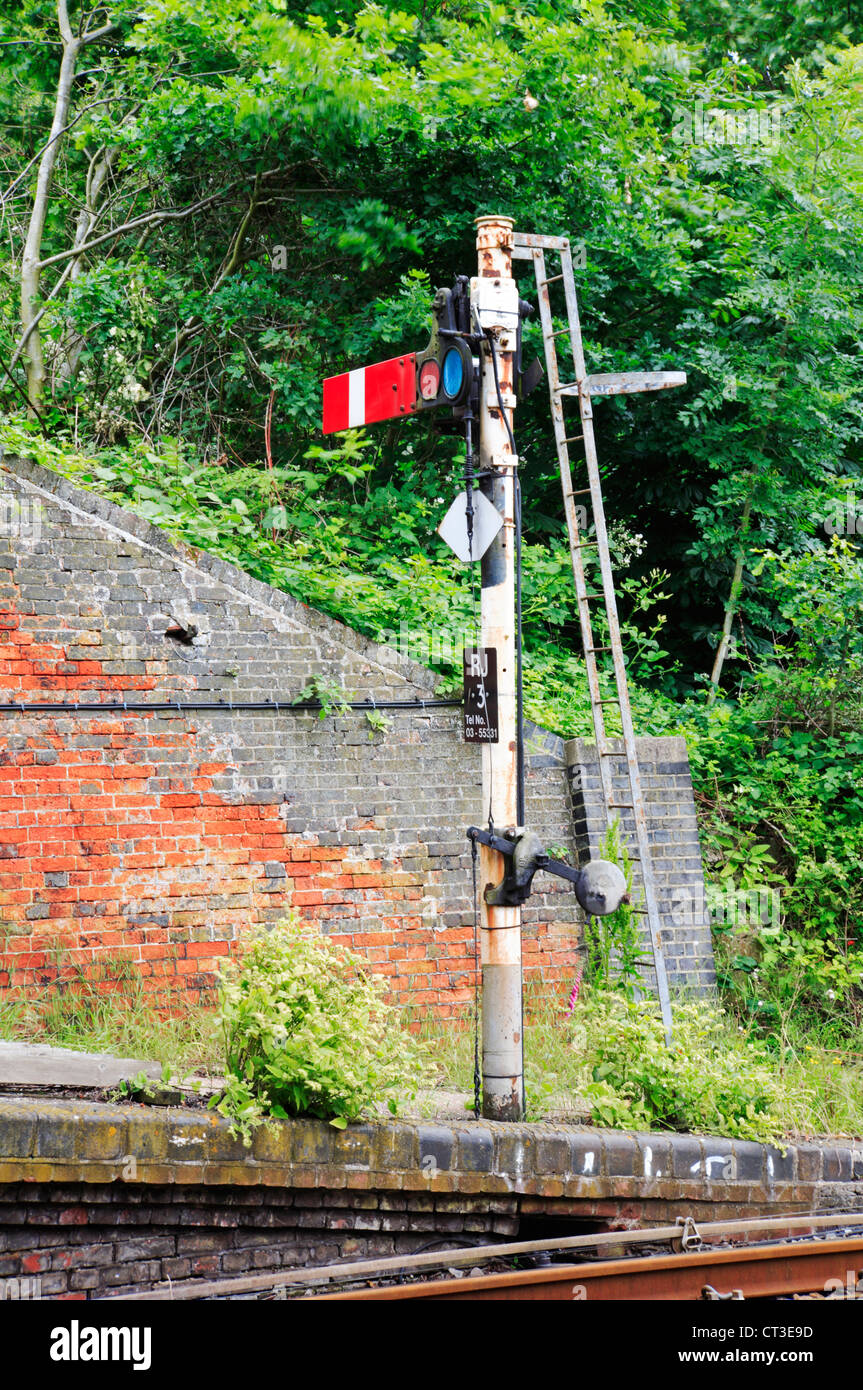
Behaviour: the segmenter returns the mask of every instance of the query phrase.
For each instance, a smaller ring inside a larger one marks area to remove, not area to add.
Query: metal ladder
[[[629,856],[638,867],[645,907],[633,910],[647,917],[657,989],[665,1034],[670,1044],[672,1025],[668,983],[660,932],[660,921],[615,595],[593,426],[592,397],[665,388],[685,383],[685,374],[677,372],[627,373],[591,376],[586,372],[570,243],[566,238],[514,233],[513,259],[533,261],[567,527],[607,824],[612,827],[618,811],[632,811],[638,852]],[[619,708],[631,800],[615,799],[611,760],[621,754],[613,749],[605,727],[604,706],[613,704]],[[610,645],[597,648],[593,637],[590,602],[604,598]],[[562,281],[566,301],[568,327],[554,331],[548,286]],[[589,486],[573,490],[569,445],[582,442]],[[603,698],[596,654],[611,651],[617,695]],[[582,556],[587,549],[597,550],[603,593],[589,593]],[[561,385],[557,340],[568,333],[574,369],[574,381]],[[575,498],[589,497],[595,530],[595,540],[581,539]],[[564,415],[564,399],[576,397],[580,408],[581,433],[568,433]],[[562,273],[548,277],[546,269],[546,251],[559,256]]]

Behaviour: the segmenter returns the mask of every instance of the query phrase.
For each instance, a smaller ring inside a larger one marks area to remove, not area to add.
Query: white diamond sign
[[[479,561],[496,536],[503,525],[503,519],[494,506],[478,489],[472,493],[473,512],[472,546],[468,543],[467,498],[465,492],[460,493],[449,508],[437,532],[462,562]]]

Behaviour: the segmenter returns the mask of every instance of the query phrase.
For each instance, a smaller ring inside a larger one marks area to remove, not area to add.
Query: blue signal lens
[[[451,347],[444,357],[442,367],[442,379],[443,391],[448,398],[455,399],[462,390],[465,377],[464,365],[461,355],[457,349]]]

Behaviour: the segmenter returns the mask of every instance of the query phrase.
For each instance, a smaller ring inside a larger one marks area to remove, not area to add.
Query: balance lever
[[[590,916],[606,916],[629,900],[626,878],[616,864],[601,859],[590,860],[584,869],[574,869],[562,861],[549,857],[537,834],[526,830],[520,835],[499,835],[471,826],[467,832],[469,838],[501,853],[508,861],[503,880],[496,886],[489,885],[484,892],[488,906],[518,906],[530,896],[533,878],[537,870],[543,869],[572,883],[579,904]]]

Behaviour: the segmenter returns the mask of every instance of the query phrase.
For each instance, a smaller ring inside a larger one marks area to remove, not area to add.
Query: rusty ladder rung
[[[569,325],[566,328],[555,331],[548,335],[544,335],[545,342],[557,338],[555,337],[562,336],[570,332]]]
[[[610,697],[591,702],[595,705],[615,704],[619,703],[619,697]]]
[[[571,544],[570,549],[573,550],[585,548],[598,548],[598,542],[579,542],[577,543]]]
[[[563,274],[550,277],[539,283],[539,288],[542,288],[550,284],[561,280],[564,278]]]
[[[570,498],[583,495],[588,495],[591,491],[590,487],[581,489],[573,490],[565,494],[566,497]]]
[[[634,805],[631,803],[621,803],[609,802],[608,804],[611,809],[634,809]]]
[[[585,650],[592,653],[610,651],[614,649],[610,646],[595,646],[586,648]],[[615,756],[617,755],[601,754],[599,756]]]
[[[563,442],[566,444],[582,441],[585,435],[581,434],[580,435],[569,437],[564,438]],[[584,491],[590,491],[589,488]]]

